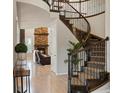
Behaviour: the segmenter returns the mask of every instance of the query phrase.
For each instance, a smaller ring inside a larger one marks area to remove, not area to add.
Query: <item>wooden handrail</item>
[[[79,3],[82,2],[80,3],[84,2],[91,1],[89,0],[82,1],[80,0],[78,1],[71,1],[68,3]]]
[[[102,12],[95,14],[87,16],[84,17],[87,18],[88,18],[100,15],[101,14],[105,13],[105,11],[102,11]]]
[[[60,12],[65,12],[74,13],[78,13],[76,12],[66,10],[62,11],[64,10],[60,10]],[[85,14],[86,16],[86,13],[82,13],[80,14]]]
[[[104,11],[93,15],[85,16],[85,18],[88,18],[100,15],[106,12]],[[81,19],[83,17],[65,17],[68,19]],[[77,12],[65,11],[71,13],[75,13]],[[83,13],[82,12],[82,14],[83,14]],[[84,12],[84,14],[85,14],[85,13]]]
[[[83,1],[67,1],[70,3],[77,3],[90,1],[91,0],[87,0]],[[62,0],[64,1],[60,0],[60,2],[66,2],[64,0]],[[57,2],[59,1],[55,1],[53,2]]]
[[[49,4],[48,0],[42,0],[47,3],[50,8],[50,2]]]

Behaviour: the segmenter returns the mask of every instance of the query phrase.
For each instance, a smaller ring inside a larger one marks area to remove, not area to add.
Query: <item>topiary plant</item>
[[[27,46],[23,43],[20,43],[16,45],[15,48],[15,52],[18,53],[26,53],[28,49],[27,50]]]
[[[82,47],[83,47],[82,43],[78,42],[79,43],[75,43],[71,41],[68,42],[72,45],[72,48],[67,49],[68,52],[71,53],[75,52]]]

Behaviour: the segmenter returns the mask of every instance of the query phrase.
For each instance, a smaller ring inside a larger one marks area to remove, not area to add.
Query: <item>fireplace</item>
[[[35,37],[34,35],[35,41],[35,49],[41,50],[45,53],[43,54],[48,54],[48,37],[49,33],[48,32],[48,28],[44,27],[39,27],[41,28],[36,28],[34,33]]]
[[[40,50],[38,51],[43,51],[43,55],[44,54],[48,55],[48,45],[35,45],[35,49]]]

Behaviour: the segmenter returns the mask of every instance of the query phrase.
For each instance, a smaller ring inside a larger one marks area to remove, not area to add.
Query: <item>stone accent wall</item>
[[[42,50],[45,50],[45,54],[49,53],[48,52],[48,28],[44,27],[40,27],[42,28],[36,28],[35,30],[35,34],[34,32],[35,38],[34,36],[35,40],[35,48],[38,48]]]

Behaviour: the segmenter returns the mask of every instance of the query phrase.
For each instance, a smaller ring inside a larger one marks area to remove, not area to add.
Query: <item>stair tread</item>
[[[64,2],[64,0],[59,0],[59,2]],[[54,0],[54,2],[58,2],[58,0]]]
[[[100,58],[106,58],[102,55],[97,56],[91,55],[91,58],[97,58],[95,57]]]
[[[54,7],[61,7],[63,6],[54,5]]]
[[[93,79],[93,80],[97,78],[87,73],[81,72],[79,74],[78,72],[78,77],[72,77],[71,80],[71,84],[76,85],[85,85],[85,80],[88,79]]]
[[[97,64],[104,65],[106,63],[102,62],[92,61],[88,61],[87,64]]]
[[[92,51],[92,55],[94,53],[105,53],[105,51]]]
[[[81,72],[79,76],[80,77],[82,77],[83,84],[84,82],[85,84],[84,80],[89,79],[97,79],[95,77],[85,72],[86,73],[82,72],[84,73]]]
[[[88,41],[98,42],[100,40],[96,39],[89,39]]]
[[[78,78],[72,78],[71,80],[71,84],[76,85],[81,85],[85,82],[83,81],[82,81]]]
[[[55,6],[53,7],[59,8],[63,8],[63,6]]]
[[[59,12],[59,11],[54,9],[50,9],[51,12]]]
[[[103,68],[98,68],[92,67],[87,67],[86,70],[87,72],[87,70],[91,70],[93,73],[93,71],[97,73],[102,72],[103,72]]]
[[[99,77],[98,76],[94,76],[85,72],[86,73],[82,72],[84,73],[80,73],[78,76],[80,77],[76,78],[72,78],[71,80],[71,84],[73,85],[82,86],[80,85],[85,85],[87,83],[84,81],[89,80],[99,80]]]

